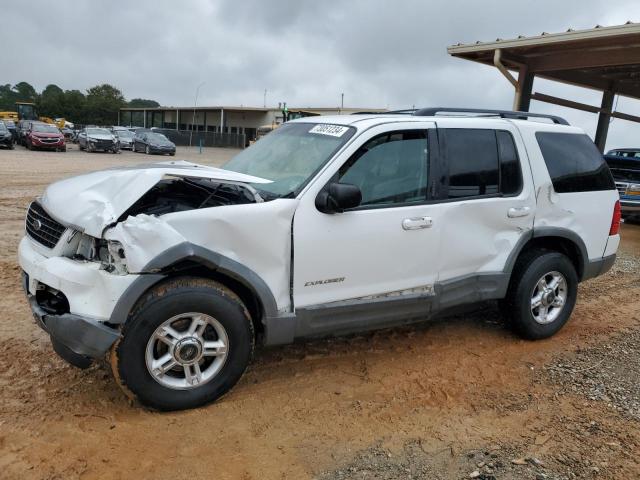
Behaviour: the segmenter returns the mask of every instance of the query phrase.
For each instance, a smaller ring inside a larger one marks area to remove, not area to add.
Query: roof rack
[[[569,124],[564,118],[552,115],[543,114],[519,111],[494,110],[459,108],[450,108],[439,107],[435,108],[425,108],[414,111],[413,115],[418,116],[435,116],[439,113],[460,113],[479,114],[476,116],[497,116],[501,118],[526,120],[529,118],[543,118],[551,120],[556,124],[569,125]]]
[[[352,115],[387,115],[385,114],[392,115],[401,114],[412,115],[418,110],[416,109],[403,109],[405,110],[383,111],[363,111],[353,112]]]

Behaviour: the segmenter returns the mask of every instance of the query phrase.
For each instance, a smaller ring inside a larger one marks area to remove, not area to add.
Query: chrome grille
[[[49,248],[54,248],[67,228],[50,217],[42,207],[36,202],[32,202],[29,207],[25,223],[25,228],[28,235],[39,243]]]
[[[621,182],[616,182],[616,187],[620,195],[625,195],[629,184]]]

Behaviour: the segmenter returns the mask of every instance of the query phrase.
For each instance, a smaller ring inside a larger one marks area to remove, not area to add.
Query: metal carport
[[[640,99],[640,24],[628,22],[624,25],[605,27],[598,26],[587,30],[569,30],[565,32],[550,34],[544,32],[540,35],[529,37],[520,36],[515,39],[452,45],[448,49],[448,53],[453,56],[497,67],[514,86],[515,92],[513,110],[529,111],[531,99],[599,114],[595,142],[600,150],[604,150],[611,117],[640,123],[640,117],[613,111],[614,96],[619,95]],[[535,76],[604,92],[600,107],[593,106],[532,91]],[[518,72],[517,79],[512,75],[512,71]]]

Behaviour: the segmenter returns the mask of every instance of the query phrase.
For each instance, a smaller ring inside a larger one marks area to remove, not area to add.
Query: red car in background
[[[54,149],[57,151],[66,151],[66,147],[64,135],[60,131],[55,125],[34,122],[31,125],[25,136],[25,144],[28,149]]]

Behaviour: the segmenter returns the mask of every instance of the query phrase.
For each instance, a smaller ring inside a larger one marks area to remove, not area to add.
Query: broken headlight
[[[109,240],[104,240],[99,251],[99,255],[102,268],[111,273],[123,275],[128,273],[125,251],[121,243],[117,241]]]

